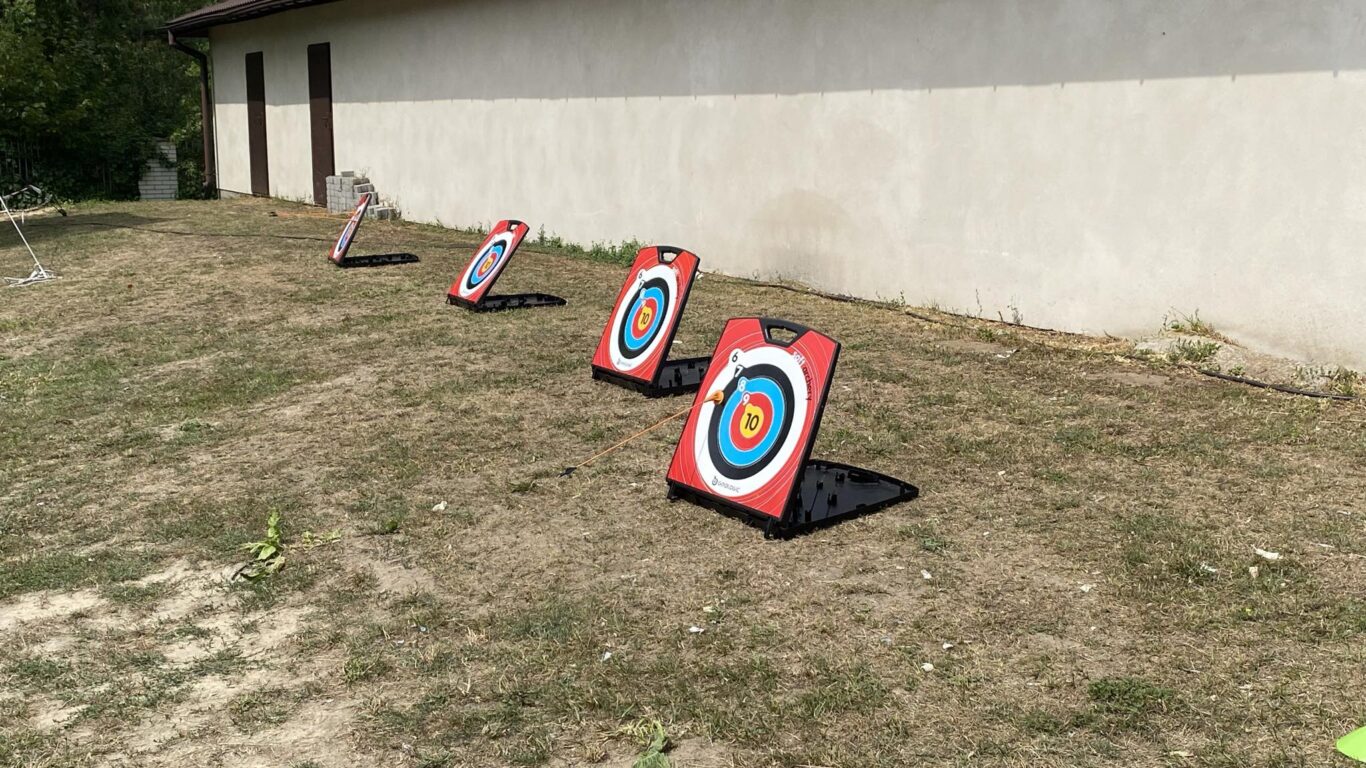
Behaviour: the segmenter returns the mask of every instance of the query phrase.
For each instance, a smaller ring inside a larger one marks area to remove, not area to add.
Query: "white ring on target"
[[[666,331],[680,299],[675,268],[668,264],[661,264],[641,271],[614,315],[610,326],[609,343],[609,357],[613,367],[620,371],[627,372],[639,367],[649,358],[668,335]],[[663,280],[667,286],[669,297],[668,305],[660,309],[662,316],[658,320],[658,329],[655,336],[639,354],[632,358],[624,354],[619,341],[622,324],[627,321],[626,314],[630,309],[634,295],[647,283],[656,278]]]
[[[331,260],[338,261],[348,249],[363,216],[368,209],[370,202],[370,193],[364,193],[363,197],[347,223],[332,250]]]
[[[748,368],[762,364],[773,365],[787,375],[793,394],[793,402],[788,404],[793,414],[790,429],[783,443],[774,450],[773,458],[762,470],[747,478],[733,479],[723,476],[711,461],[709,447],[709,427],[714,409],[725,405],[705,401],[699,410],[694,433],[693,451],[699,474],[708,488],[717,495],[729,498],[739,497],[755,492],[773,479],[784,467],[801,444],[805,432],[809,394],[802,369],[789,351],[775,347],[765,346],[745,351],[736,350],[719,361],[721,372],[708,386],[706,393],[724,391],[735,377],[737,369]]]
[[[499,234],[488,240],[486,246],[480,250],[472,260],[458,282],[457,292],[460,297],[467,298],[482,289],[503,267],[509,257],[516,234],[515,229]],[[490,251],[496,247],[499,243],[503,243],[503,251],[498,261],[492,266],[488,275],[477,285],[469,288],[469,282],[475,271]]]

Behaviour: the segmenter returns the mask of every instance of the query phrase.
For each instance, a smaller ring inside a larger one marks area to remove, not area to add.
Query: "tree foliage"
[[[36,158],[35,180],[57,194],[67,198],[135,196],[142,169],[155,152],[156,139],[174,138],[186,165],[182,180],[197,184],[196,166],[200,164],[198,78],[197,67],[191,58],[170,48],[158,28],[168,19],[204,4],[201,0],[0,0],[0,182],[8,188],[16,181],[17,165],[3,162],[7,152],[12,158],[21,151]]]

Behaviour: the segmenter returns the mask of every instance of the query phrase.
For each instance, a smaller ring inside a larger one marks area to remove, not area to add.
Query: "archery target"
[[[695,431],[692,449],[698,468],[705,477],[712,477],[712,491],[724,497],[733,498],[751,494],[772,480],[799,447],[807,416],[805,406],[810,396],[800,365],[784,350],[768,346],[745,351],[735,349],[725,360],[720,375],[709,384],[709,392],[722,391],[722,403],[704,402],[697,416],[700,427]]]
[[[450,289],[450,295],[472,302],[479,302],[490,289],[510,259],[529,229],[523,222],[504,221],[496,225],[489,236],[479,248],[461,276]]]
[[[371,193],[362,193],[355,210],[344,228],[335,245],[329,258],[335,263],[340,263],[345,257],[350,248],[362,220],[370,204],[371,198]]]
[[[752,513],[780,519],[784,515],[810,451],[840,345],[815,331],[803,329],[794,341],[786,346],[768,339],[764,329],[767,321],[756,318],[737,318],[727,324],[686,424],[668,473],[669,481],[704,493]]]
[[[639,273],[630,296],[618,306],[611,323],[614,330],[609,337],[610,356],[613,367],[625,373],[634,370],[650,359],[650,354],[656,350],[667,334],[663,332],[669,322],[677,304],[678,282],[674,268],[669,265],[660,265]]]
[[[593,360],[594,366],[646,382],[653,382],[668,352],[700,260],[691,252],[670,250],[673,260],[665,261],[658,246],[640,250],[620,293]]]

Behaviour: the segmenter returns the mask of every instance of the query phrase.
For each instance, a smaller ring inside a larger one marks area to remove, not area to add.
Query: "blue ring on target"
[[[769,377],[744,378],[725,404],[719,422],[723,427],[717,436],[720,450],[725,461],[738,468],[748,467],[762,459],[772,450],[780,435],[786,414],[787,402],[781,387]],[[761,394],[767,397],[773,407],[773,412],[766,426],[766,435],[750,450],[743,450],[730,443],[728,426],[735,417],[735,411],[741,406],[745,394]]]
[[[624,346],[632,352],[637,352],[643,349],[655,338],[667,309],[665,292],[656,286],[647,286],[636,297],[625,317],[626,331],[623,338]],[[649,326],[642,332],[637,334],[635,321],[649,299],[654,299],[657,310],[652,318]]]
[[[480,255],[476,261],[475,269],[471,271],[470,277],[467,283],[470,288],[476,287],[494,273],[506,250],[506,244],[501,241],[492,245]],[[478,269],[479,265],[486,261],[490,253],[494,253],[494,258],[485,271],[481,274]]]
[[[344,254],[349,248],[352,239],[358,227],[359,221],[353,220],[347,224],[338,242],[334,247],[334,254]]]

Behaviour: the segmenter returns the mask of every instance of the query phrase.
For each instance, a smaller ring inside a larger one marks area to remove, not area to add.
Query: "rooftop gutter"
[[[213,27],[255,19],[300,8],[330,3],[338,0],[230,0],[183,15],[167,22],[164,29],[169,33],[184,38],[200,38],[208,36],[208,31]]]

